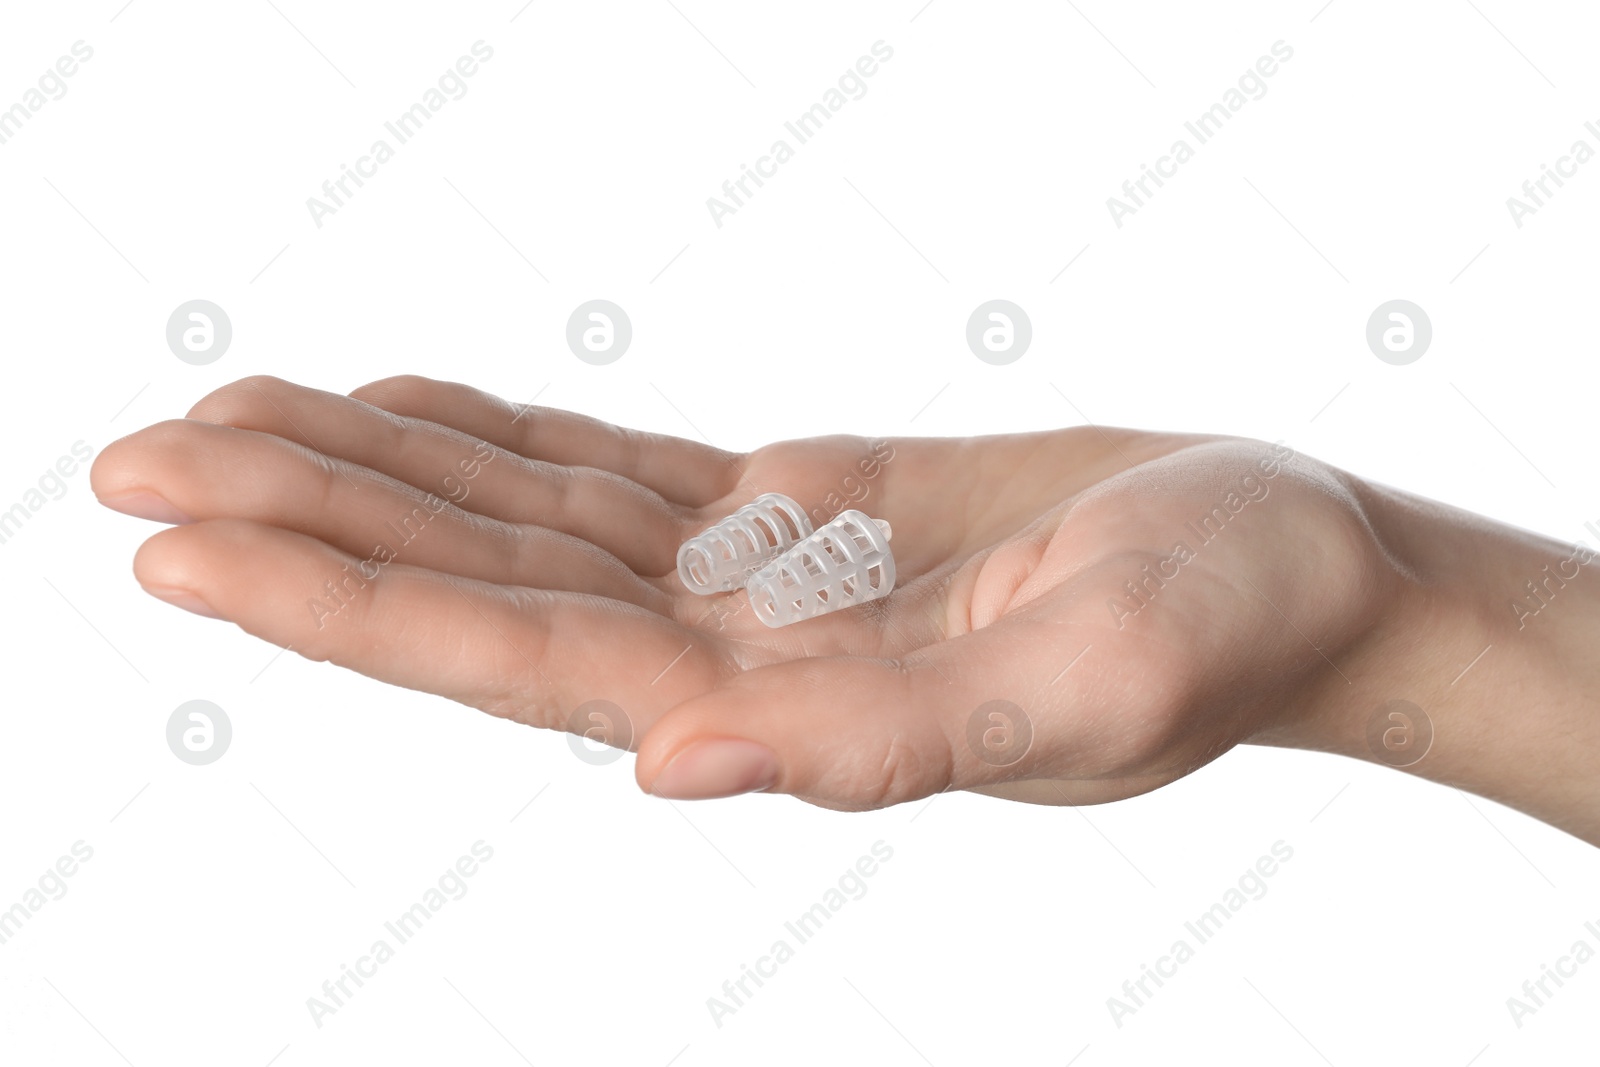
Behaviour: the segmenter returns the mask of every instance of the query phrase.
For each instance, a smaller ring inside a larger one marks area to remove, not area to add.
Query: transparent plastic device
[[[806,537],[749,577],[745,586],[757,618],[770,627],[779,627],[885,597],[892,591],[897,573],[889,543],[892,531],[889,524],[856,510],[848,510]]]
[[[812,524],[800,505],[783,494],[767,493],[737,510],[731,515],[681,545],[677,557],[678,574],[686,587],[695,594],[708,595],[737,589],[753,573],[812,533]]]

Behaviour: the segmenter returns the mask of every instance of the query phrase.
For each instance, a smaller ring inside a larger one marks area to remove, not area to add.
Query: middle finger
[[[156,495],[189,519],[245,518],[305,533],[359,557],[394,561],[501,584],[590,593],[663,611],[667,599],[613,555],[579,538],[538,526],[509,523],[462,510],[444,498],[365,467],[312,450],[278,436],[190,420],[174,420],[153,426],[107,446],[92,471],[93,487],[101,501],[118,508],[119,499],[140,492]]]
[[[684,537],[684,510],[628,479],[604,471],[532,460],[450,427],[385,411],[359,400],[265,376],[242,379],[203,398],[188,412],[191,419],[273,434],[443,496],[465,510],[507,522],[536,524],[598,545],[642,575],[662,575],[674,568],[677,545]]]

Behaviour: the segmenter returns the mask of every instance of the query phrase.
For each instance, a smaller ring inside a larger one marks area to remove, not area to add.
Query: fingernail
[[[172,587],[156,586],[145,586],[145,591],[163,601],[203,617],[220,620],[224,618],[198,596],[189,591]]]
[[[128,515],[171,525],[190,524],[195,521],[162,497],[147,491],[138,491],[131,493],[99,499],[103,505]]]
[[[732,796],[769,788],[777,780],[778,764],[775,754],[763,744],[740,739],[714,739],[694,742],[670,760],[654,781],[651,791],[654,795],[668,799],[708,799]]]

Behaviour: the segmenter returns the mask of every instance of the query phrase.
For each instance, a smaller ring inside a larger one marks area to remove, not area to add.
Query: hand
[[[734,454],[689,441],[631,431],[551,408],[523,408],[462,385],[400,376],[342,396],[266,378],[246,379],[204,398],[186,419],[157,424],[109,446],[94,464],[93,489],[107,506],[180,525],[152,536],[135,558],[136,577],[154,596],[227,620],[280,647],[532,725],[562,730],[580,704],[604,698],[630,716],[640,786],[675,799],[769,789],[832,808],[871,809],[960,788],[1039,803],[1095,803],[1142,793],[1185,775],[1243,741],[1349,749],[1348,691],[1367,687],[1383,654],[1373,647],[1416,609],[1418,581],[1374,530],[1375,490],[1286,448],[1248,440],[1088,428],[971,439],[816,438]],[[899,582],[890,598],[777,630],[757,622],[742,591],[711,598],[689,595],[674,572],[678,544],[766,490],[788,493],[822,521],[851,505],[892,523]]]

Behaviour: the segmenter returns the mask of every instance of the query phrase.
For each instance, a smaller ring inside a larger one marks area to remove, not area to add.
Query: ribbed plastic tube
[[[897,576],[890,544],[890,524],[849,509],[799,542],[749,577],[745,585],[757,618],[770,627],[779,627],[885,597],[892,591]]]
[[[710,595],[738,588],[753,573],[812,533],[812,524],[800,505],[783,494],[767,493],[737,510],[731,515],[681,545],[677,557],[677,568],[680,579],[692,593]]]

